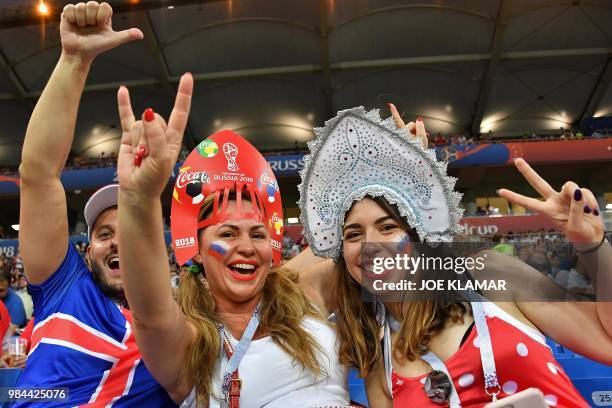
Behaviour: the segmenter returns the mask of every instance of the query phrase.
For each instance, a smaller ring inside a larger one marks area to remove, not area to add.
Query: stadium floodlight
[[[608,210],[612,210],[612,203],[608,203],[606,206],[607,211]]]
[[[297,224],[299,221],[300,220],[296,217],[289,217],[287,220],[288,224]]]
[[[40,15],[45,16],[46,16],[49,14],[49,10],[46,4],[41,0],[38,5],[37,9]]]
[[[12,229],[16,230],[14,231],[19,231],[19,224],[13,224],[12,226],[11,224]]]

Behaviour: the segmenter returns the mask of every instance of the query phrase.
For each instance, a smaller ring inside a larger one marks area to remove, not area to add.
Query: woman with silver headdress
[[[366,265],[373,255],[362,244],[369,242],[392,242],[399,252],[410,252],[416,242],[436,243],[450,242],[459,231],[460,195],[453,191],[454,180],[446,175],[445,165],[437,162],[432,153],[423,149],[419,140],[408,140],[404,131],[398,131],[391,120],[381,121],[377,113],[357,108],[341,112],[322,129],[318,129],[303,171],[300,203],[305,233],[314,255],[335,261],[317,263],[306,254],[288,266],[300,270],[300,282],[322,310],[334,311],[341,343],[340,360],[356,367],[366,377],[366,386],[371,406],[418,406],[437,404],[456,406],[481,406],[487,402],[532,387],[539,388],[552,406],[587,406],[559,366],[545,342],[544,334],[588,357],[608,364],[612,364],[612,302],[530,302],[526,300],[560,299],[557,289],[548,285],[539,274],[519,261],[490,251],[477,253],[488,258],[487,265],[490,275],[507,274],[514,284],[505,302],[488,302],[477,293],[467,293],[473,297],[443,303],[434,301],[406,302],[389,301],[377,310],[363,301],[361,287],[372,272]],[[544,198],[544,202],[519,195],[508,190],[499,190],[500,195],[512,202],[549,217],[574,245],[592,273],[599,266],[597,291],[600,300],[610,300],[612,248],[604,238],[603,226],[592,192],[568,181],[557,193],[520,158],[514,165]],[[518,290],[517,281],[533,282],[528,295]],[[381,348],[379,340],[382,326],[384,334]],[[403,124],[394,111],[397,125]],[[583,333],[589,333],[589,342],[585,341]]]

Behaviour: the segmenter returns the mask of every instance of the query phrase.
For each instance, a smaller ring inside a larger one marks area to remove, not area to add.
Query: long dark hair
[[[363,300],[365,291],[350,275],[343,256],[336,262],[336,272],[338,276],[337,297],[338,295],[337,328],[340,344],[339,351],[340,361],[344,364],[356,367],[362,376],[368,375],[382,356],[381,337],[381,323],[377,319],[377,312],[374,305]],[[403,302],[401,309],[400,329],[393,343],[394,355],[399,361],[417,359],[422,353],[421,344],[428,344],[432,337],[443,329],[445,322],[449,319],[454,321],[462,319],[467,308],[460,302],[443,302],[421,300]],[[411,238],[412,242],[419,242],[418,234],[401,215],[396,205],[390,203],[383,197],[369,197],[380,206]]]

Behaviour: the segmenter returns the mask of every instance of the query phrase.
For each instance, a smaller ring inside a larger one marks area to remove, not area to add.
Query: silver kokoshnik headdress
[[[451,241],[453,235],[461,231],[459,222],[464,210],[458,206],[462,195],[453,189],[457,179],[447,175],[447,163],[437,161],[434,152],[423,148],[420,139],[411,139],[406,128],[398,130],[391,118],[381,120],[378,110],[366,111],[362,106],[338,112],[336,117],[328,120],[323,128],[314,128],[316,139],[308,143],[310,153],[304,158],[305,166],[301,173],[300,195],[301,221],[304,226],[304,233],[315,255],[337,259],[341,253],[344,216],[353,204],[367,196],[375,197],[382,196],[391,204],[395,204],[408,224],[417,231],[421,241],[431,243]]]

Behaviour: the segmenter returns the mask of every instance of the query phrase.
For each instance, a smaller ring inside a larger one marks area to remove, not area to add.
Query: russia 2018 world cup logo
[[[238,154],[238,149],[236,145],[230,142],[228,142],[223,145],[222,149],[225,156],[227,160],[227,169],[234,172],[240,170],[235,160]]]

